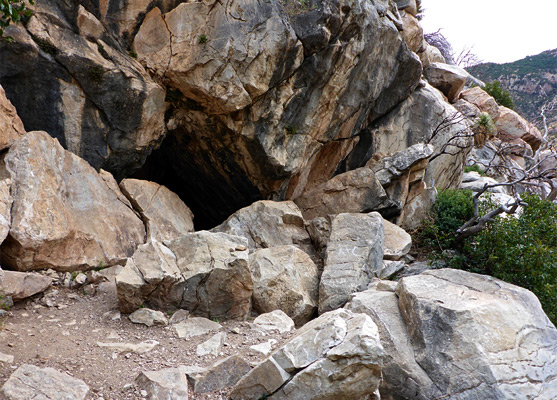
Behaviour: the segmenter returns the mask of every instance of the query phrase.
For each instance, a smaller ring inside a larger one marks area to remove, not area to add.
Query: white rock
[[[223,325],[201,317],[194,317],[173,325],[178,337],[182,339],[185,339],[206,334],[221,329]]]
[[[149,327],[156,325],[167,325],[168,321],[165,315],[161,311],[157,311],[147,308],[140,308],[129,315],[130,321],[137,324],[143,324]]]
[[[156,347],[160,343],[155,340],[146,340],[148,341],[141,342],[137,344],[129,343],[111,343],[97,342],[98,347],[103,347],[111,349],[119,353],[132,352],[138,354],[143,354],[150,351]]]
[[[253,322],[254,327],[260,330],[266,331],[270,331],[274,330],[278,331],[282,333],[290,331],[294,328],[294,321],[287,315],[283,311],[279,310],[274,310],[274,311],[267,313],[259,315]]]
[[[188,386],[185,374],[178,368],[168,368],[157,371],[149,371],[141,372],[136,378],[136,382],[140,389],[146,391],[149,399],[156,400],[188,400]]]
[[[207,355],[218,356],[225,342],[226,338],[226,332],[219,332],[213,336],[208,340],[198,345],[196,351],[198,356],[203,356]]]

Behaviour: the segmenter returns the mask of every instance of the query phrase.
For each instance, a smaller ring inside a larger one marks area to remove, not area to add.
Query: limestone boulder
[[[14,269],[24,271],[50,268],[61,271],[83,270],[95,268],[101,263],[108,266],[124,262],[145,239],[145,230],[142,222],[134,212],[120,201],[119,197],[88,163],[62,148],[58,141],[44,132],[30,132],[12,146],[4,160],[7,173],[11,180],[11,191],[14,201],[11,210],[11,225],[8,237],[2,245],[2,263]]]
[[[424,45],[424,51],[419,54],[420,59],[422,64],[424,68],[428,67],[432,63],[446,63],[446,61],[440,50],[437,47],[430,45],[426,42]]]
[[[492,98],[489,94],[479,87],[473,87],[462,92],[460,97],[464,100],[474,105],[479,108],[483,112],[489,114],[492,118],[495,123],[499,117],[499,106],[493,97]]]
[[[194,393],[202,393],[218,391],[228,387],[234,386],[239,380],[249,372],[251,368],[247,361],[241,356],[236,354],[219,361],[200,373],[190,375],[190,381],[192,381]]]
[[[498,181],[493,178],[486,176],[482,176],[477,172],[474,171],[463,174],[463,178],[462,182],[460,186],[461,189],[470,190],[474,192],[478,192],[482,190],[485,186],[490,185],[495,185],[499,183]],[[504,186],[497,186],[492,188],[487,189],[488,192],[495,193],[501,193],[505,194],[508,192]]]
[[[148,399],[188,400],[188,386],[186,376],[177,368],[168,368],[163,370],[153,371],[146,371],[142,372],[136,377],[135,382],[140,389],[146,391]]]
[[[467,77],[469,74],[463,69],[457,66],[441,63],[430,63],[427,68],[424,69],[424,76],[432,86],[440,90],[447,98],[452,103],[456,101],[466,82]]]
[[[311,220],[317,217],[325,217],[328,215],[334,215],[342,213],[350,213],[367,212],[389,208],[391,204],[386,193],[372,170],[367,167],[362,167],[336,176],[330,180],[305,193],[294,200],[301,210],[306,220]]]
[[[176,194],[162,185],[152,182],[133,179],[123,179],[120,184],[120,189],[133,205],[135,210],[139,212],[146,226],[147,233],[147,237],[161,242],[175,239],[183,234],[194,232],[193,215],[190,210]]]
[[[248,242],[250,253],[258,249],[270,248],[285,245],[295,245],[311,256],[315,253],[308,233],[305,227],[305,222],[301,212],[297,205],[291,201],[277,202],[265,200],[256,202],[249,206],[241,209],[236,212],[220,225],[212,229],[213,232],[221,232],[246,238]]]
[[[330,237],[327,247],[324,268],[319,287],[319,314],[342,307],[349,299],[352,293],[365,290],[375,275],[378,275],[382,268],[382,264],[384,248],[384,230],[383,219],[376,211],[368,214],[339,214],[332,220]]]
[[[201,231],[195,233],[187,234],[167,243],[169,248],[175,255],[178,268],[184,281],[182,292],[180,308],[188,310],[194,315],[222,320],[231,319],[245,319],[251,311],[251,299],[253,291],[253,283],[248,265],[248,259],[247,240],[242,237],[219,233]]]
[[[369,126],[374,138],[374,152],[388,155],[404,150],[413,145],[420,143],[433,145],[435,150],[430,159],[425,172],[424,181],[428,187],[436,187],[442,189],[459,186],[463,170],[463,165],[467,155],[472,146],[472,135],[467,120],[452,106],[445,101],[441,93],[430,85],[417,89],[405,101],[401,103],[380,122]]]
[[[89,392],[89,387],[81,380],[49,367],[45,368],[40,368],[33,365],[23,364],[15,371],[0,389],[0,393],[8,400],[22,400],[26,399],[57,400],[61,398],[68,400],[84,400]]]
[[[174,310],[180,307],[182,301],[183,287],[185,281],[176,261],[176,257],[169,248],[156,241],[151,241],[138,247],[133,256],[128,259],[122,271],[115,278],[120,310],[125,313],[132,313],[143,305],[166,310]]]
[[[98,7],[86,2],[67,2],[63,0],[38,1],[26,26],[14,25],[10,28],[15,41],[12,46],[4,43],[0,47],[0,83],[4,88],[8,97],[17,109],[27,131],[43,130],[59,140],[63,147],[85,159],[95,168],[103,168],[118,175],[118,179],[140,167],[148,155],[160,142],[166,131],[164,116],[166,110],[165,89],[154,81],[138,61],[128,55],[126,46],[121,46],[103,25]],[[101,7],[107,13],[108,1],[103,1]],[[112,12],[119,7],[112,5]]]
[[[412,238],[405,230],[394,224],[384,219],[383,218],[384,234],[384,259],[395,261],[399,260],[406,255],[410,251],[412,244]]]
[[[294,329],[294,322],[287,314],[280,310],[275,310],[270,312],[259,315],[253,322],[254,329],[261,331],[277,331],[280,333],[288,332]]]
[[[198,317],[192,317],[174,325],[174,328],[176,332],[178,337],[182,339],[189,339],[193,337],[204,335],[212,332],[217,331],[223,327],[219,324],[206,318]]]
[[[344,399],[366,398],[375,392],[381,380],[381,368],[383,353],[379,340],[377,328],[368,316],[341,309],[323,315],[303,326],[294,337],[289,340],[281,347],[272,353],[270,357],[258,365],[238,382],[230,394],[231,399],[261,398],[261,396],[271,399]]]
[[[494,399],[529,398],[549,400],[557,397],[557,358],[557,331],[544,313],[537,298],[528,290],[489,277],[458,270],[429,270],[420,275],[403,278],[396,289],[401,315],[408,329],[416,360],[443,395],[450,395],[453,399],[486,398]]]
[[[317,310],[319,279],[319,272],[317,266],[305,252],[292,245],[288,245],[258,250],[250,256],[249,265],[253,282],[253,302],[254,310],[260,313],[266,313],[275,310],[282,310],[298,325],[302,325],[308,321]]]
[[[499,136],[502,140],[507,141],[515,139],[522,139],[530,145],[534,151],[538,149],[542,142],[542,136],[538,129],[531,124],[514,111],[500,105],[499,119],[496,121],[496,125]]]
[[[5,271],[0,268],[0,294],[11,297],[13,301],[18,301],[42,292],[46,290],[52,283],[52,278],[38,273],[29,273],[13,271]]]
[[[4,90],[0,84],[0,150],[6,149],[14,142],[23,136],[26,132],[22,122],[15,108],[7,98]]]
[[[415,359],[412,343],[409,339],[408,329],[402,317],[394,290],[382,284],[385,280],[374,284],[366,291],[354,294],[345,308],[355,313],[362,313],[368,315],[378,327],[381,344],[384,350],[384,358],[382,370],[383,379],[379,388],[382,400],[400,400],[405,399],[430,400],[441,395],[434,382],[423,370]]]
[[[142,324],[150,327],[154,325],[168,325],[168,320],[163,312],[154,310],[147,308],[140,308],[129,315],[130,321],[136,324]]]

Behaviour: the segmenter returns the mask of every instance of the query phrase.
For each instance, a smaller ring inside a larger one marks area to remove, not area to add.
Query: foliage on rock
[[[12,22],[17,23],[22,20],[22,19],[31,15],[32,11],[27,8],[27,4],[25,0],[0,0],[0,13],[2,14],[0,17],[0,40],[13,41],[13,38],[9,36],[4,36],[4,31]],[[35,0],[29,0],[29,4],[33,5]]]
[[[496,100],[498,104],[506,107],[510,109],[514,109],[514,103],[511,97],[510,92],[502,88],[500,82],[496,80],[486,83],[483,89],[489,94]]]

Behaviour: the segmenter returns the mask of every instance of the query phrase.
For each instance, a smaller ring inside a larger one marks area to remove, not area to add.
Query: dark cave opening
[[[159,183],[176,193],[193,212],[195,229],[200,230],[210,229],[220,224],[236,211],[257,201],[262,199],[260,191],[250,182],[234,159],[231,150],[213,143],[199,143],[204,139],[194,138],[182,131],[173,131],[168,134],[158,149],[152,152],[142,167],[133,174],[132,178],[147,180]]]

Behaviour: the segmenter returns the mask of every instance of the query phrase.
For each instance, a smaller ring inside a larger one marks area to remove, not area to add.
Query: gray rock
[[[254,327],[260,330],[267,331],[272,331],[274,330],[282,333],[290,331],[294,329],[294,322],[287,314],[280,310],[274,310],[274,311],[267,313],[259,315],[253,322]]]
[[[302,325],[310,319],[317,310],[319,275],[318,268],[307,254],[293,245],[288,245],[258,250],[250,256],[250,269],[254,285],[253,300],[255,312],[264,313],[275,310],[283,310],[298,326]]]
[[[185,374],[179,368],[168,368],[157,371],[146,371],[142,372],[136,377],[135,381],[138,387],[147,392],[147,399],[152,400],[188,400],[188,385]]]
[[[180,309],[173,313],[169,321],[169,324],[176,324],[180,322],[184,321],[190,317],[190,313],[189,311]]]
[[[411,236],[404,230],[396,225],[386,220],[383,220],[385,240],[384,241],[384,259],[396,261],[401,259],[410,251],[412,244]]]
[[[198,356],[204,356],[209,355],[214,356],[218,356],[225,342],[226,338],[226,332],[219,332],[206,341],[198,345],[196,352]]]
[[[259,354],[262,354],[263,356],[267,356],[272,350],[274,344],[276,344],[276,340],[272,339],[271,340],[255,345],[250,346],[250,350],[251,350]]]
[[[218,323],[201,317],[193,317],[186,320],[173,325],[178,337],[187,339],[192,337],[199,336],[212,332],[217,331],[223,327]]]
[[[357,314],[341,309],[324,314],[303,326],[297,334],[241,379],[229,395],[233,399],[258,398],[262,396],[272,399],[349,399],[364,398],[373,394],[379,386],[383,351],[379,342],[377,328],[367,315]]]
[[[402,278],[396,292],[402,317],[408,329],[416,360],[443,395],[448,395],[457,400],[474,398],[491,399],[532,398],[548,400],[557,398],[557,357],[557,331],[544,313],[537,298],[527,290],[496,279],[459,270],[444,269],[428,271],[420,275]]]
[[[428,67],[424,69],[424,76],[432,86],[438,89],[447,97],[449,102],[452,103],[456,101],[466,82],[466,80],[469,75],[465,70],[455,65],[451,65],[442,63],[431,63]]]
[[[0,362],[5,363],[12,364],[14,360],[14,356],[12,355],[1,353],[0,354]],[[0,316],[1,318],[1,314]]]
[[[82,380],[75,378],[51,368],[40,368],[33,365],[23,364],[12,374],[2,387],[0,393],[4,395],[7,400],[27,400],[31,399],[50,400],[84,400],[90,389]]]
[[[194,393],[202,393],[218,391],[234,385],[244,376],[250,371],[251,367],[243,358],[238,355],[233,355],[217,362],[203,371],[192,375],[191,380],[193,383]]]
[[[144,354],[154,349],[159,343],[158,341],[154,340],[147,340],[136,344],[132,343],[111,343],[97,342],[97,345],[100,347],[111,349],[115,352],[120,353],[127,353],[131,352],[137,354]]]
[[[12,301],[18,301],[44,291],[52,284],[52,278],[38,273],[28,273],[12,271],[5,271],[0,268],[0,294],[11,297]]]
[[[332,222],[330,239],[327,246],[325,264],[319,288],[319,314],[344,306],[352,293],[365,290],[375,275],[379,274],[382,268],[382,264],[384,248],[384,231],[383,218],[376,212],[368,214],[340,214],[335,217]]]
[[[164,314],[160,311],[156,311],[151,309],[145,308],[140,308],[129,315],[130,321],[137,324],[143,324],[149,327],[156,325],[168,325],[168,320]]]
[[[350,213],[369,212],[375,210],[381,210],[390,207],[391,203],[389,202],[387,194],[371,169],[367,167],[363,167],[340,174],[313,189],[306,192],[301,196],[295,199],[296,204],[300,207],[306,220],[311,220],[317,217],[325,217],[328,215],[336,215],[342,213]]]
[[[403,261],[395,261],[383,260],[383,265],[381,270],[378,276],[381,279],[388,279],[392,277],[400,271],[404,269],[406,265],[407,264]]]

